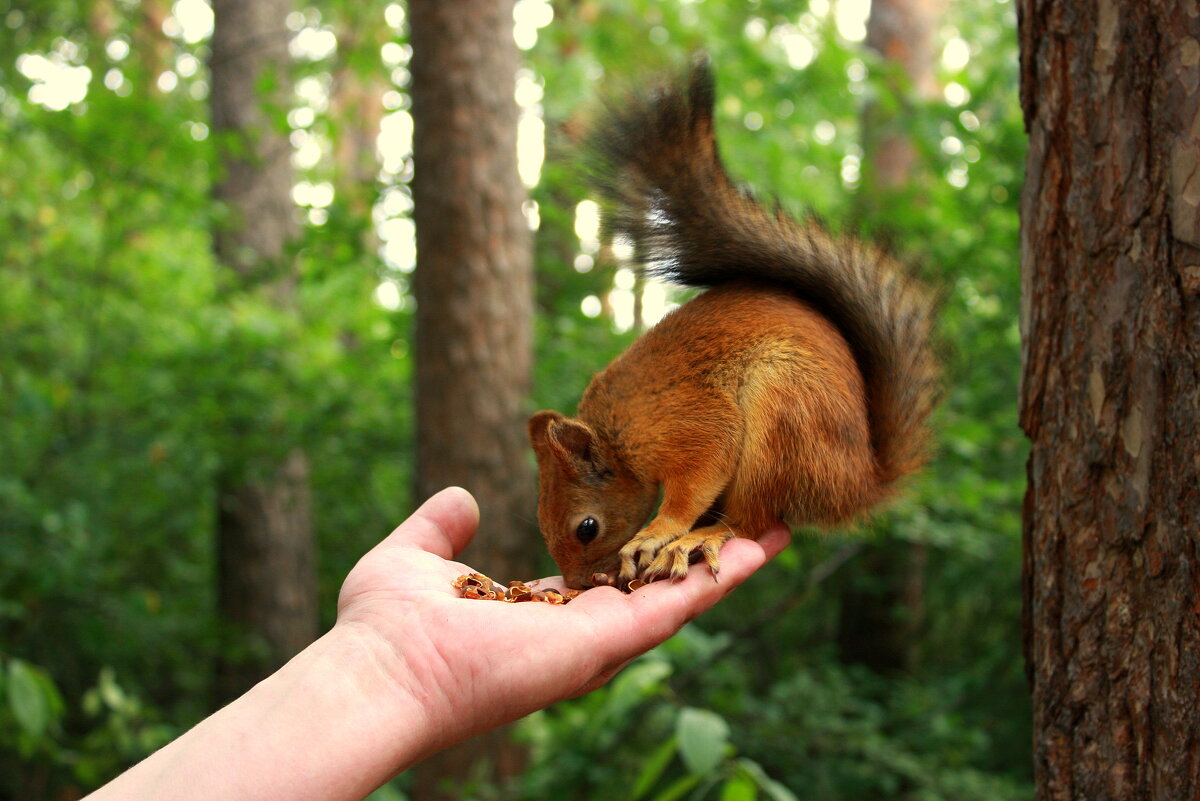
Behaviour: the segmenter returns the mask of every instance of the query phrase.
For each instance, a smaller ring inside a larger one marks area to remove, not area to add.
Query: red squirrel
[[[632,240],[636,259],[648,273],[706,290],[665,317],[590,381],[573,419],[554,411],[538,411],[528,422],[540,476],[538,519],[544,537],[568,587],[587,588],[597,573],[629,579],[683,578],[694,555],[703,558],[716,577],[719,546],[734,536],[754,538],[774,523],[834,525],[852,521],[893,493],[899,479],[919,469],[928,457],[927,418],[936,404],[938,369],[930,344],[933,308],[930,295],[891,259],[871,246],[832,234],[813,221],[797,222],[780,211],[766,209],[731,181],[721,164],[713,125],[714,80],[708,63],[696,62],[686,79],[611,105],[608,121],[592,135],[598,190],[612,209],[606,223],[611,233]]]

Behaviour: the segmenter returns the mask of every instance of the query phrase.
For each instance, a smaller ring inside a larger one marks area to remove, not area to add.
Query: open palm
[[[397,652],[395,678],[400,690],[419,700],[441,737],[440,748],[558,701],[603,685],[628,661],[662,641],[729,592],[786,545],[790,537],[782,525],[768,530],[757,541],[735,540],[723,548],[719,583],[702,565],[695,566],[684,581],[654,583],[627,595],[609,586],[590,589],[565,606],[536,603],[513,604],[461,599],[451,585],[453,578],[473,569],[453,559],[473,538],[478,522],[478,510],[469,493],[453,487],[433,497],[356,565],[344,583],[339,601],[338,626],[359,626]],[[562,586],[557,576],[539,580],[543,586]]]

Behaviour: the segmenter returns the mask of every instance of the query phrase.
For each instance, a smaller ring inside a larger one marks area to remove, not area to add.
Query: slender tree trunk
[[[869,202],[872,198],[896,193],[912,185],[917,167],[917,152],[903,117],[893,109],[915,100],[926,102],[936,97],[939,89],[935,68],[939,55],[936,32],[947,0],[872,0],[865,43],[883,59],[886,87],[892,96],[889,103],[870,103],[864,111],[863,130],[864,147],[862,196]]]
[[[169,0],[143,0],[138,5],[138,21],[132,32],[133,36],[132,44],[139,56],[140,80],[136,82],[138,91],[148,94],[159,91],[156,86],[157,77],[165,70],[169,68],[173,43],[163,32],[163,23],[170,14],[171,6]],[[102,9],[104,4],[98,4]]]
[[[936,28],[945,0],[873,0],[867,27],[867,44],[884,60],[885,84],[893,99],[888,103],[871,102],[863,109],[863,181],[858,195],[860,212],[872,229],[887,229],[888,212],[900,202],[917,202],[915,188],[921,176],[916,149],[904,120],[894,109],[913,101],[928,102],[938,91],[935,66],[937,61]],[[896,673],[912,669],[917,652],[916,645],[925,617],[924,597],[927,550],[925,544],[902,540],[885,531],[879,541],[868,544],[842,584],[838,644],[841,659],[863,665],[878,673]]]
[[[521,209],[527,195],[518,177],[516,159],[517,107],[514,98],[517,52],[512,36],[512,0],[412,0],[409,4],[414,135],[414,196],[418,259],[413,287],[416,300],[417,499],[456,483],[472,492],[481,507],[481,531],[464,560],[501,580],[531,576],[540,544],[533,525],[534,485],[525,432],[532,349],[532,258],[529,231]],[[454,796],[439,789],[445,779],[462,780],[481,760],[491,765],[493,780],[514,773],[520,762],[499,732],[440,755],[418,769],[417,801]]]
[[[338,134],[333,145],[332,160],[334,189],[349,212],[350,219],[366,223],[364,250],[373,250],[378,244],[372,224],[372,205],[376,197],[379,168],[377,141],[385,112],[383,97],[393,87],[378,60],[379,49],[394,35],[389,27],[380,23],[378,6],[369,5],[365,8],[351,5],[329,14],[338,38],[338,64],[332,72],[332,87],[330,95],[330,117],[338,121]],[[376,68],[368,71],[358,66],[367,57],[376,59]]]
[[[303,452],[296,448],[267,479],[233,481],[222,487],[218,515],[218,604],[222,625],[228,635],[218,665],[218,692],[222,701],[232,699],[269,674],[315,639],[318,619],[308,462]]]
[[[1023,369],[1020,423],[1032,442],[1024,520],[1025,647],[1034,711],[1034,764],[1038,799],[1161,801],[1200,798],[1200,397],[1200,40],[1200,18],[1194,2],[1091,0],[1019,0],[1022,100],[1030,142],[1022,209]]]
[[[293,303],[294,273],[286,261],[286,246],[297,230],[291,195],[290,146],[269,108],[281,109],[288,98],[287,0],[214,0],[215,25],[210,62],[212,130],[220,147],[219,175],[213,192],[227,214],[213,234],[216,255],[235,277],[231,283],[248,291],[267,291],[274,302],[287,308]],[[224,472],[218,490],[218,610],[226,636],[217,673],[218,700],[235,697],[311,642],[317,634],[315,555],[307,458],[298,447],[272,458],[251,454],[233,461],[246,467]],[[269,96],[262,94],[266,86],[277,87]]]

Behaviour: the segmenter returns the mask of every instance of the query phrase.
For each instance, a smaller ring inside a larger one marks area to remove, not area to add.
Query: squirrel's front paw
[[[648,581],[664,578],[679,580],[685,579],[694,554],[703,558],[715,578],[719,572],[718,552],[722,544],[736,535],[728,526],[707,526],[691,531],[656,532],[649,528],[640,532],[623,547],[620,552],[621,564],[620,577],[623,582],[636,578]]]
[[[688,534],[685,529],[665,530],[657,529],[652,525],[637,534],[623,546],[620,552],[621,564],[619,578],[623,583],[638,577],[646,582],[668,575],[672,578],[681,579],[686,576],[690,554],[678,552],[673,546]]]

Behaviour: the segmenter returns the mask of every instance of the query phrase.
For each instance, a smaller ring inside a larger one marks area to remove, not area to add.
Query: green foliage
[[[726,654],[698,689],[691,668],[728,647],[728,635],[707,635],[693,624],[668,644],[635,662],[608,687],[524,720],[520,736],[531,745],[533,762],[514,797],[628,798],[632,801],[683,798],[841,799],[898,798],[934,801],[970,798],[1010,801],[1027,796],[1022,782],[974,767],[993,744],[986,730],[966,725],[953,710],[956,703],[909,680],[887,683],[865,671],[845,668],[820,656],[788,660],[792,671],[771,671],[767,685],[759,687],[740,661],[731,667]],[[702,707],[689,706],[685,698],[706,704]]]
[[[16,733],[18,751],[27,756],[46,740],[52,726],[57,724],[63,710],[62,698],[52,680],[46,672],[18,659],[9,659],[5,673],[4,694],[7,704],[8,731]]]
[[[947,351],[946,398],[938,417],[939,457],[906,499],[851,540],[804,535],[747,586],[597,692],[529,717],[519,732],[532,751],[530,769],[509,787],[480,789],[479,797],[681,799],[995,799],[1027,798],[1029,723],[1019,648],[1019,515],[1025,447],[1016,425],[1018,334],[1017,216],[1024,143],[1018,106],[1011,2],[964,0],[952,5],[941,30],[968,43],[971,59],[939,77],[963,88],[955,100],[914,101],[883,79],[886,66],[840,33],[832,17],[783,0],[723,3],[586,0],[560,4],[525,60],[542,95],[548,157],[532,196],[538,205],[535,406],[572,410],[589,377],[636,336],[580,309],[585,297],[607,298],[622,262],[604,245],[584,255],[575,227],[576,207],[589,196],[571,156],[601,94],[707,50],[717,70],[720,137],[729,171],[791,211],[867,232],[914,265],[944,296],[939,333]],[[412,466],[408,276],[380,259],[377,222],[407,217],[406,161],[378,181],[368,136],[366,170],[328,154],[357,135],[356,105],[317,108],[311,121],[295,122],[280,108],[272,119],[323,144],[325,155],[301,177],[335,187],[329,205],[300,209],[304,231],[285,260],[297,273],[295,313],[281,314],[264,286],[245,285],[214,262],[208,233],[224,213],[209,200],[215,146],[207,127],[206,43],[163,36],[132,3],[0,2],[0,472],[0,797],[53,796],[92,788],[206,714],[212,694],[215,490],[220,475],[255,473],[298,444],[310,454],[325,615],[353,561],[408,511]],[[842,661],[836,648],[844,588],[871,582],[853,542],[914,542],[927,550],[922,597],[926,611],[910,673],[881,677]],[[395,92],[388,108],[406,109],[404,61],[381,65],[380,46],[404,41],[382,22],[386,4],[322,0],[292,23],[337,32],[337,54],[297,62],[295,78],[381,85]],[[896,111],[919,148],[921,178],[900,198],[864,198],[861,118],[867,100]],[[86,99],[58,112],[37,104],[18,59],[31,53],[91,71]],[[398,287],[399,307],[388,311],[371,297],[382,278]],[[403,777],[374,795],[381,801],[405,797]],[[171,92],[154,88],[166,68],[179,82]]]

